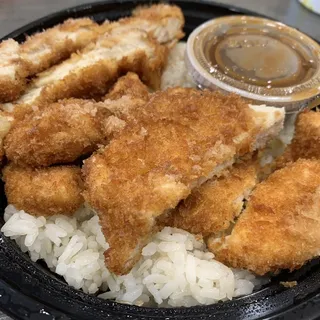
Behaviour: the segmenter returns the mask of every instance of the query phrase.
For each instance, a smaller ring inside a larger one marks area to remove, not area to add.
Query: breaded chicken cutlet
[[[39,75],[26,92],[16,103],[20,105],[14,110],[15,117],[22,118],[22,116],[33,111],[34,107],[38,106],[42,107],[49,103],[57,101],[60,99],[72,97],[79,98],[86,98],[95,97],[105,93],[120,75],[130,71],[138,73],[142,80],[151,86],[157,87],[161,77],[162,70],[166,62],[166,49],[150,38],[145,31],[137,30],[134,29],[123,34],[105,35],[100,37],[95,44],[88,46],[85,50],[78,54],[73,55],[71,58]]]
[[[92,20],[88,18],[79,18],[77,19],[69,19],[62,23],[54,27],[28,37],[25,42],[21,46],[21,57],[27,64],[28,76],[31,76],[41,72],[67,58],[73,53],[83,48],[91,42],[96,40],[103,31],[104,29]]]
[[[320,160],[299,160],[273,173],[267,180],[258,185],[251,195],[246,208],[237,221],[230,236],[220,239],[213,237],[208,241],[208,248],[215,254],[215,258],[230,267],[247,269],[260,275],[285,269],[295,270],[309,260],[319,255],[320,241]]]
[[[176,44],[176,42],[184,37],[183,29],[185,21],[184,16],[180,8],[174,5],[164,4],[158,4],[150,6],[141,6],[132,11],[132,17],[120,19],[119,21],[107,25],[105,30],[111,30],[116,29],[117,32],[122,32],[134,28],[141,29],[149,33],[157,42],[170,48]]]
[[[40,74],[28,87],[24,95],[12,104],[2,105],[6,110],[19,109],[20,117],[24,114],[32,111],[31,106],[42,105],[62,99],[70,97],[83,98],[94,97],[105,94],[112,82],[120,75],[130,71],[136,72],[144,82],[154,89],[159,89],[162,71],[166,63],[168,43],[176,43],[183,35],[182,29],[184,22],[183,14],[178,7],[166,5],[156,5],[149,8],[141,9],[132,17],[104,26],[105,33],[98,38],[96,42],[89,45],[81,52],[74,55],[63,63]]]
[[[284,153],[277,161],[277,167],[279,168],[283,167],[288,163],[296,161],[300,158],[309,159],[315,158],[316,159],[320,159],[320,112],[307,111],[309,112],[302,112],[297,118],[295,129],[295,133],[293,139],[291,143],[286,149]]]
[[[81,177],[81,169],[75,166],[62,166],[38,169],[24,168],[12,164],[8,164],[3,171],[3,179],[5,183],[5,192],[9,203],[14,205],[17,209],[26,211],[30,214],[37,216],[49,216],[59,214],[72,215],[84,202],[82,195],[83,187],[83,183]]]
[[[183,200],[175,209],[166,216],[164,215],[162,219],[158,222],[162,226],[168,226],[182,229],[194,234],[200,234],[204,237],[222,232],[228,229],[241,212],[244,204],[244,200],[247,200],[253,189],[258,182],[258,168],[255,159],[250,161],[236,164],[226,172],[226,174],[218,178],[210,179],[199,187],[195,188],[187,199]]]
[[[24,43],[20,45],[12,39],[4,41],[0,44],[0,65],[1,69],[0,80],[0,102],[8,102],[17,99],[23,91],[26,85],[26,78],[42,71],[67,58],[74,52],[85,47],[89,43],[95,40],[99,35],[100,27],[89,18],[83,18],[79,19],[68,19],[63,23],[47,30],[28,37]]]
[[[45,109],[35,112],[24,119],[15,123],[13,129],[8,137],[8,158],[23,166],[16,165],[12,163],[5,168],[5,174],[6,190],[9,201],[19,209],[34,215],[71,214],[84,202],[80,194],[82,190],[80,175],[80,168],[61,166],[60,167],[31,169],[34,167],[42,167],[57,163],[71,162],[81,156],[98,148],[99,144],[106,143],[116,131],[122,130],[126,122],[113,115],[108,109],[113,102],[113,108],[120,117],[127,118],[130,110],[135,108],[149,97],[147,88],[134,73],[129,73],[119,79],[110,92],[110,98],[118,99],[99,103],[87,100],[73,99],[65,100],[49,105]],[[131,87],[126,96],[123,90],[129,83]],[[61,196],[64,191],[70,199]],[[75,182],[79,179],[79,188]],[[62,190],[55,191],[56,187]],[[6,129],[4,124],[2,130]]]
[[[148,90],[146,86],[141,82],[137,75],[130,73],[119,79],[108,95],[109,98],[103,102],[95,102],[90,100],[74,99],[68,99],[60,101],[56,103],[50,104],[43,109],[34,112],[21,121],[16,121],[6,138],[4,147],[8,159],[21,166],[39,167],[62,163],[69,163],[74,161],[81,156],[84,156],[93,152],[101,145],[105,145],[114,135],[125,127],[130,115],[135,109],[144,105],[149,97]],[[129,84],[131,87],[129,91],[123,92]]]
[[[0,43],[0,102],[7,102],[12,101],[18,98],[25,88],[26,84],[26,80],[27,72],[26,63],[21,59],[20,54],[20,47],[18,43],[12,39],[4,41]]]
[[[21,121],[16,121],[4,140],[4,147],[7,158],[20,166],[29,166],[33,167],[46,166],[59,163],[70,163],[76,160],[79,156],[92,153],[99,145],[106,143],[102,121],[112,114],[105,108],[98,109],[96,102],[78,99],[65,100],[49,105],[43,110],[38,111],[31,114]]]
[[[268,139],[280,131],[284,118],[283,109],[250,107],[240,98],[233,95],[227,96],[217,93],[181,88],[176,88],[153,94],[147,104],[142,109],[137,109],[134,116],[137,121],[129,124],[105,149],[98,152],[85,161],[83,172],[85,179],[85,199],[99,214],[102,229],[111,247],[105,254],[107,267],[117,274],[128,273],[140,256],[140,252],[152,233],[157,217],[176,207],[179,201],[186,198],[192,190],[214,176],[219,176],[222,170],[231,165],[236,158],[265,144]]]

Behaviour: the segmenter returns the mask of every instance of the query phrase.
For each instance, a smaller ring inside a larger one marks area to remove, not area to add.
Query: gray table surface
[[[230,4],[247,9],[266,15],[290,25],[298,28],[302,31],[308,34],[320,42],[320,17],[304,8],[295,0],[219,0],[218,2],[225,4]],[[86,3],[92,3],[96,0],[0,0],[0,37],[1,37],[18,28],[34,20],[46,15],[69,7]],[[0,320],[9,320],[11,319],[0,312]]]

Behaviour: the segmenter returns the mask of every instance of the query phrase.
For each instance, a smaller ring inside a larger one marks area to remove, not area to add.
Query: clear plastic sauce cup
[[[285,107],[287,113],[295,113],[311,105],[318,103],[320,90],[320,47],[314,40],[297,30],[279,22],[257,17],[245,16],[229,16],[211,20],[203,24],[193,31],[187,42],[186,61],[189,72],[199,87],[220,90],[224,92],[232,92],[240,95],[255,104],[265,104],[270,106]]]

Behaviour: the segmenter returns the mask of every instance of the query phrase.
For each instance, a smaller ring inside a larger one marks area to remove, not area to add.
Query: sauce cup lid
[[[194,81],[202,88],[218,89],[223,91],[236,93],[256,103],[277,106],[285,106],[287,112],[296,112],[303,108],[320,93],[320,47],[314,40],[297,30],[282,23],[262,18],[249,16],[229,16],[211,20],[197,27],[188,38],[186,54],[186,61],[187,67]]]

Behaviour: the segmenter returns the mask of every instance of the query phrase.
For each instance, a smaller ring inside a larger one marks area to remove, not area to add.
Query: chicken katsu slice
[[[300,158],[309,159],[315,158],[316,159],[320,159],[320,112],[307,111],[300,114],[297,118],[295,129],[295,133],[293,139],[291,143],[286,149],[284,153],[277,161],[277,167],[279,168],[284,167],[287,163],[295,161]]]
[[[83,48],[91,42],[96,41],[99,35],[104,34],[103,41],[108,35],[122,34],[137,29],[148,32],[151,37],[161,44],[171,47],[180,39],[184,36],[183,30],[184,22],[184,17],[180,8],[174,5],[161,4],[148,7],[141,7],[133,11],[133,17],[125,18],[113,23],[104,23],[101,27],[88,18],[76,19],[70,19],[60,25],[29,37],[21,47],[15,42],[17,52],[21,59],[28,67],[27,69],[20,67],[16,77],[20,85],[14,85],[15,95],[9,93],[12,91],[5,90],[4,97],[2,100],[0,94],[0,102],[8,102],[17,99],[24,88],[25,84],[25,77],[41,72],[60,61],[69,57],[71,53],[75,52]],[[40,94],[39,85],[37,82],[28,86],[26,94],[13,104],[32,104]],[[155,82],[151,81],[150,85],[158,88],[160,84],[158,78]],[[15,106],[11,104],[3,105],[6,110],[10,110]],[[11,64],[12,68],[17,68],[17,64],[15,59]],[[61,68],[70,71],[70,66],[65,65]],[[64,95],[59,97],[59,99],[71,97],[70,95]],[[152,78],[152,73],[145,80]],[[9,80],[12,72],[10,71],[9,77],[6,76]],[[6,86],[12,82],[6,81]],[[49,99],[52,103],[56,99]],[[74,97],[86,97],[78,95]],[[91,90],[87,89],[86,94]],[[99,92],[101,95],[101,86]],[[82,82],[80,85],[85,86]],[[42,103],[47,100],[45,98]]]
[[[90,154],[97,149],[99,145],[105,143],[104,124],[105,119],[112,114],[105,108],[98,108],[97,103],[89,100],[73,99],[59,101],[59,102],[48,105],[44,110],[40,110],[31,114],[21,121],[16,121],[5,138],[4,143],[5,152],[8,159],[18,165],[35,167],[46,166],[59,163],[68,163],[72,162],[82,155]]]
[[[170,48],[184,36],[183,29],[185,21],[182,11],[178,6],[165,4],[157,4],[150,6],[141,6],[132,11],[132,17],[120,19],[119,21],[108,24],[105,29],[107,31],[123,32],[134,28],[143,30],[147,32],[158,42]]]
[[[166,63],[167,49],[184,36],[182,30],[184,23],[184,18],[181,9],[176,6],[161,4],[142,8],[134,12],[134,16],[123,19],[118,22],[104,24],[100,27],[104,34],[97,40],[96,45],[90,45],[84,49],[84,55],[75,56],[56,70],[51,68],[47,73],[41,74],[35,82],[29,85],[24,95],[13,104],[6,104],[1,107],[8,111],[12,111],[18,105],[30,112],[30,104],[43,104],[48,101],[53,102],[59,99],[71,97],[85,98],[89,96],[100,96],[106,92],[108,88],[109,81],[101,83],[102,79],[115,79],[118,75],[109,70],[110,75],[103,73],[98,67],[99,64],[93,62],[97,59],[104,59],[110,55],[103,52],[101,42],[107,42],[107,37],[115,38],[116,36],[123,38],[122,46],[117,46],[110,52],[113,57],[113,65],[118,63],[122,58],[122,73],[129,71],[137,72],[143,81],[156,90],[160,87],[162,69]],[[138,30],[147,32],[152,40],[158,44],[157,54],[159,63],[150,68],[150,58],[148,55],[152,49],[146,50],[139,48],[143,51],[136,57],[130,56],[135,41],[137,46],[140,41],[137,37],[130,38],[131,33]],[[59,81],[67,75],[67,83],[70,84],[79,81],[79,78],[71,77],[72,70],[80,65],[87,66],[86,70],[82,70],[82,77],[79,85],[77,89],[73,88],[72,94],[62,85],[56,84],[60,88],[56,90],[51,88],[43,91],[44,81],[48,86],[48,77],[50,78],[49,83]],[[90,64],[91,59],[96,67],[92,66],[87,70]],[[62,92],[58,97],[55,91]],[[125,59],[127,59],[129,63],[126,66]],[[86,58],[91,51],[91,57]],[[126,53],[131,57],[125,58]],[[128,46],[124,45],[128,41]],[[165,45],[165,48],[159,44]],[[142,57],[145,53],[146,57]]]
[[[252,160],[251,161],[238,163],[228,170],[225,175],[215,179],[210,179],[199,187],[195,188],[187,199],[183,200],[176,208],[160,221],[162,226],[169,226],[183,229],[194,234],[200,234],[204,237],[222,232],[228,229],[241,212],[244,204],[244,200],[247,200],[253,189],[258,182],[258,167],[256,161]]]
[[[79,18],[77,19],[69,19],[62,23],[54,27],[28,37],[24,43],[20,47],[20,53],[21,57],[26,63],[28,67],[28,76],[31,76],[43,71],[57,63],[69,57],[73,53],[83,48],[91,42],[96,40],[100,34],[99,25],[89,18]]]
[[[37,216],[49,216],[59,214],[71,215],[85,202],[82,196],[83,186],[83,182],[81,178],[81,168],[74,166],[64,166],[36,169],[19,167],[13,164],[8,164],[3,171],[3,179],[5,183],[5,191],[8,203],[12,204],[19,210],[23,210],[28,213]]]
[[[105,254],[107,267],[117,274],[127,273],[139,258],[141,249],[145,245],[152,233],[156,217],[176,207],[179,201],[186,198],[192,190],[214,176],[219,176],[223,169],[231,165],[238,156],[254,150],[275,134],[281,130],[284,117],[284,110],[274,108],[251,108],[241,98],[234,95],[227,96],[217,93],[181,88],[177,88],[154,93],[144,107],[136,110],[134,115],[136,122],[129,123],[110,144],[86,160],[83,169],[85,180],[85,200],[99,213],[102,229],[111,248]]]
[[[0,43],[0,102],[7,102],[15,100],[20,96],[21,92],[25,89],[26,83],[25,78],[27,75],[27,70],[26,65],[20,57],[20,48],[18,43],[14,39],[9,39],[4,41]]]
[[[320,161],[302,159],[275,172],[265,181],[258,185],[252,194],[245,210],[238,220],[230,236],[220,239],[211,238],[208,242],[209,249],[216,255],[216,259],[231,267],[247,269],[261,275],[271,272],[276,272],[282,269],[288,269],[293,270],[301,267],[304,263],[320,254],[320,235],[319,231],[320,225]]]
[[[124,128],[130,119],[130,115],[135,109],[144,106],[149,97],[148,90],[135,73],[129,73],[118,80],[107,96],[109,98],[102,102],[95,102],[91,100],[73,99],[67,99],[48,105],[42,110],[35,111],[24,119],[16,122],[6,140],[5,149],[8,159],[22,166],[40,167],[60,163],[69,163],[84,155],[91,153],[101,145],[105,144]]]
[[[28,37],[24,43],[20,45],[12,39],[4,41],[0,44],[1,72],[0,77],[0,83],[1,87],[0,94],[0,102],[7,102],[16,100],[24,90],[26,85],[26,77],[34,75],[67,58],[74,52],[85,47],[89,43],[95,40],[99,35],[99,26],[89,18],[82,18],[80,19],[69,19],[62,24]]]
[[[135,29],[124,33],[113,35],[105,35],[100,37],[95,44],[89,45],[85,50],[78,54],[74,54],[71,58],[39,75],[33,82],[26,92],[17,102],[18,106],[14,116],[21,119],[26,114],[32,112],[36,106],[40,107],[52,102],[71,97],[79,98],[80,97],[88,98],[97,96],[105,93],[120,75],[130,71],[136,72],[141,78],[146,83],[152,87],[157,88],[160,82],[162,70],[166,62],[167,50],[149,37],[145,31]]]

